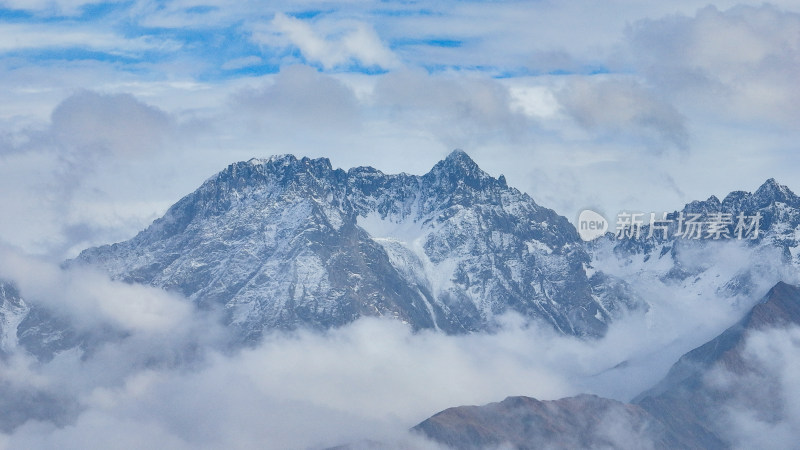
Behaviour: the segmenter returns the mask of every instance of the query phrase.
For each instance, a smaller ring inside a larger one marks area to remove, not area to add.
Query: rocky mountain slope
[[[447,409],[418,424],[413,430],[453,449],[483,449],[506,448],[520,449],[633,448],[646,448],[652,444],[654,435],[658,437],[661,448],[668,448],[671,442],[663,426],[645,410],[640,407],[590,395],[581,395],[552,401],[541,401],[528,397],[510,397],[500,402],[481,406],[464,406]]]
[[[724,437],[724,418],[719,414],[725,410],[726,403],[742,395],[752,397],[747,389],[738,390],[739,384],[731,381],[725,385],[710,383],[708,379],[713,370],[719,370],[736,378],[747,380],[748,375],[757,375],[760,381],[768,384],[776,374],[765,373],[762,367],[753,364],[746,354],[747,339],[755,333],[800,325],[800,288],[779,282],[742,320],[714,339],[684,355],[672,368],[666,378],[653,388],[641,394],[632,401],[657,417],[679,436],[683,446],[693,448],[723,448],[730,444]],[[749,409],[755,414],[767,414],[773,422],[780,420],[783,399],[775,395],[763,395],[764,391],[759,388],[757,398],[750,398]]]
[[[747,349],[748,340],[756,334],[800,326],[800,287],[778,283],[743,319],[715,338],[681,357],[662,381],[627,404],[590,395],[585,395],[544,402],[526,397],[510,397],[502,402],[481,406],[462,406],[443,411],[420,423],[413,429],[438,442],[456,448],[494,448],[505,445],[515,448],[607,448],[720,449],[735,446],[730,437],[730,423],[724,413],[734,406],[771,424],[781,423],[789,407],[777,387],[776,374],[756,364]],[[761,436],[761,445],[769,445],[771,436]]]

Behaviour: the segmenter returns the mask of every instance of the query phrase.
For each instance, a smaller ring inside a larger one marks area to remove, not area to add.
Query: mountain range
[[[234,163],[172,206],[165,215],[129,241],[88,249],[64,266],[94,268],[108,273],[113,279],[150,285],[180,293],[200,308],[219,310],[239,342],[257,342],[265,330],[305,327],[322,330],[347,324],[363,316],[390,316],[417,329],[436,329],[452,334],[495,330],[501,315],[512,312],[550,326],[564,334],[587,337],[602,337],[610,322],[630,311],[647,311],[647,298],[630,287],[630,280],[650,277],[683,285],[695,295],[713,290],[733,298],[757,294],[753,271],[771,271],[772,267],[745,266],[721,275],[715,266],[691,266],[681,259],[681,249],[717,245],[719,241],[648,238],[646,225],[640,239],[615,239],[612,233],[589,244],[582,241],[572,223],[552,210],[537,204],[530,196],[483,172],[465,152],[456,150],[422,176],[404,174],[388,175],[372,168],[333,169],[328,159],[298,158],[286,155]],[[798,241],[792,233],[800,222],[800,198],[770,179],[754,193],[733,192],[721,203],[715,198],[688,204],[683,211],[726,211],[763,215],[759,239],[743,242],[755,252],[779,251],[785,263],[798,264]],[[33,305],[25,310],[17,331],[20,343],[34,354],[46,356],[92,340],[92,336],[77,336],[62,317]]]
[[[181,293],[201,308],[221,310],[227,324],[242,342],[256,342],[266,330],[303,328],[324,329],[341,326],[363,316],[392,316],[416,329],[436,329],[453,334],[494,330],[499,316],[510,311],[547,324],[564,334],[592,337],[603,336],[611,319],[638,305],[635,300],[588,276],[590,256],[572,224],[565,218],[536,203],[530,196],[506,185],[504,177],[494,178],[485,173],[463,151],[455,151],[424,175],[387,175],[373,168],[333,169],[328,159],[298,159],[290,155],[233,164],[171,207],[164,216],[129,241],[85,250],[66,266],[87,266],[106,271],[113,279],[146,284]],[[59,340],[48,339],[51,346]]]

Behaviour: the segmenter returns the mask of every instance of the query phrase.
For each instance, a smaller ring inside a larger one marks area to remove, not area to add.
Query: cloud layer
[[[0,434],[0,448],[47,448],[66,445],[81,448],[91,442],[131,448],[168,445],[175,448],[308,448],[373,439],[415,446],[429,445],[406,430],[438,411],[454,405],[483,404],[518,394],[549,400],[586,392],[626,401],[657,382],[680,355],[711,338],[737,320],[758,298],[717,299],[709,288],[700,302],[694,288],[650,280],[645,272],[633,287],[652,307],[615,322],[604,339],[590,341],[558,335],[549,328],[526,325],[516,316],[507,316],[499,333],[449,336],[433,332],[414,333],[402,323],[389,319],[364,318],[341,328],[322,333],[306,331],[269,333],[260,344],[244,349],[230,349],[226,331],[212,312],[197,311],[187,299],[150,287],[115,282],[97,273],[62,268],[4,247],[0,251],[0,273],[15,283],[31,307],[44,307],[67,319],[80,331],[105,330],[93,347],[60,352],[50,362],[38,362],[19,349],[0,361],[0,389],[7,407],[29,420]],[[724,279],[750,265],[747,250],[733,243],[709,249],[714,259],[728,261],[711,271]],[[768,356],[785,349],[770,338],[753,340],[753,357],[767,357],[780,377],[790,384],[791,356]],[[769,264],[753,274],[763,279],[757,290],[762,293],[781,275]],[[617,275],[625,276],[626,265],[619,265]],[[745,420],[734,411],[731,420]],[[686,261],[696,261],[692,254],[685,254]],[[740,440],[753,437],[744,430]],[[780,261],[779,254],[764,261]]]

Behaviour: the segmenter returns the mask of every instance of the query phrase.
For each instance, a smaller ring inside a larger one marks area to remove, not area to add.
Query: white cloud
[[[61,49],[74,47],[91,50],[103,51],[118,55],[125,55],[146,50],[163,50],[174,51],[180,48],[180,44],[171,40],[145,36],[126,38],[108,30],[104,30],[86,26],[75,26],[10,23],[1,23],[0,28],[0,51],[5,52],[36,49]]]
[[[78,15],[83,7],[94,4],[101,3],[101,0],[1,0],[0,5],[12,9],[31,11],[44,15],[62,15],[69,16]]]
[[[560,114],[562,109],[552,89],[545,86],[538,85],[528,86],[524,82],[518,83],[511,82],[509,89],[509,93],[511,97],[511,103],[513,107],[536,119],[550,119]]]
[[[404,325],[392,320],[366,319],[324,335],[302,332],[291,336],[273,335],[257,348],[230,355],[214,353],[196,368],[152,369],[130,363],[131,354],[153,363],[153,348],[122,345],[118,351],[109,348],[85,361],[56,359],[42,370],[53,389],[67,390],[79,399],[83,410],[70,426],[58,427],[30,422],[8,437],[8,445],[38,448],[74,442],[108,442],[116,436],[133,449],[155,439],[191,448],[299,448],[334,445],[366,439],[381,440],[406,440],[405,430],[442,408],[461,403],[483,403],[501,398],[511,389],[542,397],[560,396],[569,391],[567,386],[534,358],[520,357],[515,349],[527,338],[518,331],[504,337],[453,338],[432,334],[412,335]],[[93,377],[113,367],[112,376]],[[163,346],[173,346],[175,342],[165,341]]]
[[[483,76],[462,76],[458,74],[444,74],[432,76],[421,70],[405,70],[391,73],[381,77],[375,85],[372,100],[374,107],[389,120],[398,122],[411,130],[425,130],[441,142],[451,148],[478,148],[487,142],[498,141],[517,143],[531,134],[535,127],[535,122],[515,105],[508,88],[499,82]]]
[[[174,329],[189,318],[192,308],[186,299],[159,289],[141,285],[110,281],[106,275],[78,269],[65,271],[49,263],[6,249],[0,249],[0,275],[12,279],[26,295],[26,301],[68,316],[81,330],[101,328],[102,323],[109,323],[116,329],[127,331],[157,332]]]
[[[51,118],[51,138],[55,145],[71,145],[85,152],[109,152],[121,157],[134,157],[156,151],[174,126],[172,118],[163,111],[140,102],[131,95],[121,94],[101,94],[90,91],[84,91],[73,95],[66,99],[54,109]]]
[[[220,67],[224,70],[235,70],[259,65],[263,63],[262,57],[257,56],[253,55],[240,58],[233,59],[226,62]]]
[[[140,188],[133,191],[127,207],[122,203],[109,208],[105,197],[109,191],[122,187],[116,171],[129,172],[139,165],[150,165],[151,158],[174,145],[179,127],[174,117],[160,109],[141,102],[129,94],[103,94],[91,91],[79,91],[60,102],[51,113],[49,122],[22,131],[16,141],[3,146],[0,151],[12,165],[4,168],[6,186],[14,186],[21,194],[0,199],[0,204],[12,211],[26,210],[39,218],[33,221],[30,213],[5,222],[12,240],[25,233],[30,226],[33,235],[30,239],[48,247],[54,255],[78,245],[84,245],[96,237],[123,225],[131,219],[131,214],[152,220],[157,211],[152,200],[142,201],[142,195],[148,189]],[[22,167],[28,168],[28,177],[13,174]],[[128,237],[129,230],[116,238]],[[141,228],[141,223],[135,223],[134,230]],[[144,173],[152,172],[153,168],[145,168]]]
[[[328,69],[355,63],[365,67],[377,67],[386,69],[397,67],[399,63],[395,55],[384,44],[373,28],[365,23],[350,20],[328,25],[321,30],[314,28],[311,24],[300,19],[294,18],[281,13],[276,13],[271,25],[277,33],[284,35],[292,44],[298,48],[306,59],[312,63],[318,63]],[[261,31],[253,34],[253,38],[260,43],[270,44],[273,39],[266,38],[265,32]]]
[[[577,78],[557,94],[563,107],[581,126],[604,133],[618,136],[639,135],[654,141],[656,148],[660,150],[666,147],[687,148],[688,134],[685,124],[685,118],[671,105],[663,100],[654,92],[645,88],[638,82],[628,79],[609,79],[589,80]]]
[[[742,359],[737,366],[719,366],[704,380],[713,391],[725,395],[724,409],[720,413],[718,425],[724,436],[731,441],[733,448],[790,448],[797,442],[797,431],[800,426],[800,344],[800,330],[795,325],[787,328],[777,328],[752,332],[746,338],[742,351]]]
[[[800,117],[799,98],[796,82],[800,75],[800,14],[765,4],[759,7],[741,6],[721,11],[713,6],[702,8],[692,17],[678,15],[655,20],[642,20],[633,24],[627,33],[634,50],[635,64],[641,68],[658,88],[675,96],[688,107],[735,120],[761,121],[765,119],[793,127]]]

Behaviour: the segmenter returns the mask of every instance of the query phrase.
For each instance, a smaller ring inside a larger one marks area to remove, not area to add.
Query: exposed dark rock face
[[[655,442],[662,448],[668,448],[671,443],[663,426],[645,410],[640,407],[590,395],[581,395],[552,401],[540,401],[527,397],[510,397],[498,403],[493,403],[483,406],[465,406],[447,409],[420,423],[413,429],[440,443],[456,449],[480,449],[503,448],[526,449],[625,448],[645,448]]]

